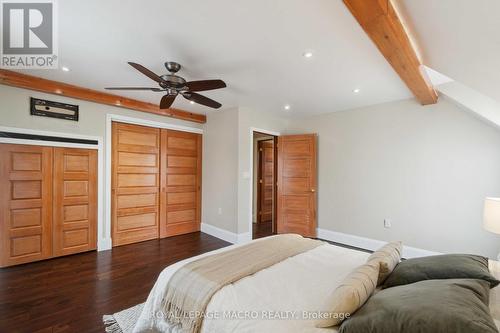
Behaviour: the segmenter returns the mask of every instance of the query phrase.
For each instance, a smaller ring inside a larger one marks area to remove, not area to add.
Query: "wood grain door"
[[[258,141],[258,147],[259,151],[258,192],[259,197],[258,202],[258,216],[257,223],[272,221],[273,217],[273,205],[274,171],[274,145],[273,140],[267,140],[263,141]]]
[[[161,134],[161,156],[162,160],[161,167],[161,210],[160,237],[166,237],[193,232],[199,231],[201,222],[201,172],[202,150],[202,136],[199,134],[162,129]]]
[[[0,205],[1,255],[1,266],[6,266],[24,263],[49,258],[52,253],[51,233],[52,221],[52,148],[48,147],[0,144]]]
[[[113,246],[123,245],[158,238],[159,234],[159,179],[160,157],[160,129],[120,123],[113,123],[112,134],[112,144],[113,148],[112,157],[112,236]]]
[[[62,148],[54,148],[53,197],[53,256],[66,255],[96,249],[97,217],[97,150]]]
[[[316,178],[317,174],[316,169],[316,143],[317,137],[314,133],[309,135],[300,135],[280,136],[278,139],[278,196],[277,215],[278,219],[277,224],[278,233],[295,233],[310,237],[316,237]]]

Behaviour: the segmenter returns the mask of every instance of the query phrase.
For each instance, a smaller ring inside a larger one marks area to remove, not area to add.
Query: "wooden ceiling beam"
[[[0,84],[21,88],[52,94],[103,104],[120,107],[153,114],[200,123],[206,123],[206,116],[202,114],[198,114],[174,108],[164,109],[160,109],[158,105],[103,92],[98,91],[56,81],[41,78],[3,69],[0,69]]]
[[[346,5],[364,30],[376,45],[380,51],[419,101],[424,105],[437,103],[438,96],[423,67],[413,47],[402,23],[390,0],[343,0]]]

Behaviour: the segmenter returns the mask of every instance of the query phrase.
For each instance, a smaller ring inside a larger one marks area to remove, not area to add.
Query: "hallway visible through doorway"
[[[276,182],[276,137],[258,132],[254,132],[253,139],[254,150],[253,173],[253,221],[253,239],[269,236],[276,233],[276,216],[275,212],[276,196],[275,186]]]

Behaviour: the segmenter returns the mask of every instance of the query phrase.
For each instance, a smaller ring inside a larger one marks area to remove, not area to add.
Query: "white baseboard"
[[[201,223],[201,231],[215,237],[234,244],[238,244],[247,242],[252,239],[250,232],[238,234],[214,226],[206,223]]]
[[[111,238],[99,238],[98,241],[97,247],[97,251],[103,251],[112,249],[112,242]]]
[[[324,229],[318,228],[317,231],[317,238],[344,244],[369,250],[374,251],[382,246],[388,242],[363,237],[349,234],[342,233]],[[438,255],[443,253],[441,253],[403,245],[403,257],[406,258],[424,257],[425,256]]]

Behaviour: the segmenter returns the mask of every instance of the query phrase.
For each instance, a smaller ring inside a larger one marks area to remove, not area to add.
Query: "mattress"
[[[305,332],[337,332],[336,328],[315,328],[314,321],[325,299],[352,270],[365,262],[369,254],[362,252],[328,244],[324,244],[312,250],[297,255],[224,287],[215,294],[208,305],[201,332]],[[161,273],[146,302],[142,313],[133,332],[180,332],[179,328],[171,325],[160,315],[162,298],[169,279],[177,269],[186,263],[209,254],[229,250],[240,245],[235,245],[185,260],[168,267]]]

